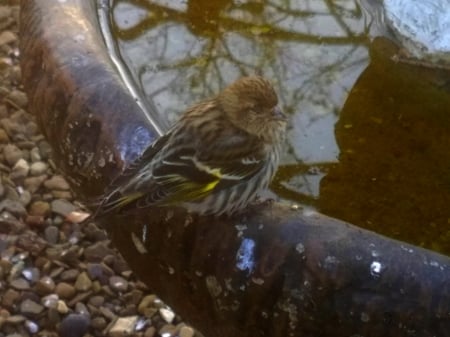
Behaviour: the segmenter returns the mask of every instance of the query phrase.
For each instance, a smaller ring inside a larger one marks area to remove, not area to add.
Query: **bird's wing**
[[[137,190],[132,193],[123,192],[123,187],[127,184],[142,170],[142,166],[146,163],[150,163],[153,158],[159,153],[170,138],[171,133],[170,131],[159,138],[154,142],[133,162],[118,176],[111,183],[106,194],[106,198],[103,198],[97,202],[94,201],[92,204],[97,204],[97,208],[92,217],[98,217],[115,209],[119,209],[142,197],[143,194]]]
[[[248,180],[263,169],[265,165],[265,158],[259,142],[246,136],[230,136],[218,134],[214,142],[207,144],[194,133],[183,130],[183,136],[169,134],[165,140],[161,138],[161,144],[157,143],[146,152],[118,178],[119,183],[127,183],[132,187],[128,190],[119,187],[112,192],[99,208],[98,214],[103,214],[112,210],[136,207],[141,208],[156,205],[170,205],[182,202],[194,201],[205,197],[214,191],[219,191]],[[145,183],[139,181],[144,163],[148,163],[155,158],[150,176],[145,179]],[[134,179],[134,184],[129,183]]]
[[[245,136],[224,139],[219,134],[213,144],[205,144],[192,147],[192,143],[186,142],[171,151],[167,151],[166,155],[153,170],[153,178],[159,187],[146,195],[144,205],[151,204],[157,202],[168,204],[179,202],[192,201],[205,197],[212,192],[222,190],[247,180],[259,172],[266,165],[262,151],[258,151],[260,144]]]

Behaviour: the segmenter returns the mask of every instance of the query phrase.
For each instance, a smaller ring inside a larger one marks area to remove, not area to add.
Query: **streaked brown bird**
[[[97,209],[96,216],[130,207],[167,206],[176,205],[184,207],[190,212],[215,215],[230,214],[243,209],[250,202],[254,200],[260,191],[267,188],[277,168],[282,143],[286,130],[287,120],[277,105],[278,99],[273,87],[267,79],[259,76],[242,77],[216,96],[205,100],[189,108],[166,134],[157,140],[128,168],[119,176],[110,192]]]

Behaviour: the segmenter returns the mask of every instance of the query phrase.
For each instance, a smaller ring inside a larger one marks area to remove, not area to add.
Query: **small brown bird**
[[[203,214],[230,214],[242,209],[255,198],[258,192],[267,188],[276,170],[279,160],[281,144],[286,130],[286,118],[277,105],[278,101],[276,93],[269,81],[259,76],[251,76],[241,78],[226,88],[217,96],[203,101],[188,109],[167,133],[152,144],[118,179],[113,190],[101,204],[97,211],[96,216],[112,211],[132,207],[162,206],[179,205],[185,207],[188,211]]]

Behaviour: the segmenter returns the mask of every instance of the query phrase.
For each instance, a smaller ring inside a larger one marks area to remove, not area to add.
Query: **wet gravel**
[[[189,326],[185,325],[175,313],[150,292],[146,286],[136,278],[118,252],[114,249],[105,233],[93,223],[80,225],[81,220],[86,216],[75,199],[66,180],[58,173],[51,159],[51,148],[39,131],[33,116],[27,112],[28,101],[21,84],[21,73],[19,65],[18,28],[19,1],[6,1],[6,5],[0,5],[0,244],[0,337],[53,336],[77,337],[86,336],[138,336],[187,337],[200,336]]]

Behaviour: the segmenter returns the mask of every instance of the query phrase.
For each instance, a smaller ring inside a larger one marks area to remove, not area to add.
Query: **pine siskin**
[[[115,187],[98,208],[96,216],[115,210],[132,207],[162,206],[179,205],[185,207],[188,211],[201,214],[230,214],[242,209],[255,198],[258,192],[267,188],[277,168],[281,144],[286,130],[286,118],[278,107],[277,95],[269,81],[259,76],[250,76],[241,78],[226,88],[218,96],[203,101],[188,109],[167,133],[152,144],[118,179]]]

